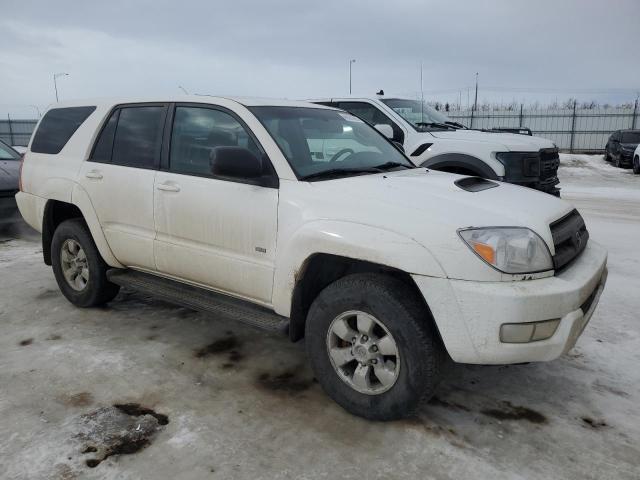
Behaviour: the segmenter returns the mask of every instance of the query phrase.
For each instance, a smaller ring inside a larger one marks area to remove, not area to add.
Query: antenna
[[[420,81],[421,101],[421,123],[424,123],[424,100],[423,79],[423,64],[421,61],[420,66]]]

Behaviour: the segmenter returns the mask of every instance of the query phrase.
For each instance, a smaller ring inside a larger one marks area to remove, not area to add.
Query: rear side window
[[[61,151],[69,140],[80,126],[96,108],[95,106],[86,106],[82,107],[55,108],[48,111],[43,118],[35,134],[31,147],[31,151],[36,153],[57,154]]]
[[[114,138],[112,156],[112,163],[122,165],[141,168],[157,168],[159,164],[163,129],[166,108],[162,106],[143,106],[122,108],[120,111]]]
[[[0,141],[0,160],[18,160],[20,159],[20,155],[14,150]]]
[[[111,115],[105,126],[101,132],[91,157],[92,160],[100,162],[110,162],[112,154],[114,137],[115,135],[116,125],[118,120],[119,110],[115,110]]]

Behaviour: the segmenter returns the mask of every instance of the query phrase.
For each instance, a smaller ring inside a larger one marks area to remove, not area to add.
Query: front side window
[[[376,130],[356,116],[341,111],[298,107],[260,107],[250,108],[276,142],[299,179],[324,179],[334,176],[342,176],[382,172],[390,169],[411,168],[416,167]]]
[[[96,110],[96,106],[83,106],[81,107],[56,108],[48,111],[43,118],[40,123],[33,139],[31,147],[31,151],[36,153],[53,154],[58,154],[63,148],[83,122]]]
[[[262,153],[256,144],[239,121],[226,112],[210,108],[177,106],[175,112],[174,123],[171,138],[169,167],[172,172],[207,176],[212,174],[212,155],[216,147],[240,147],[248,149],[258,158],[262,158]]]
[[[18,160],[20,159],[20,155],[14,150],[10,147],[6,145],[2,142],[0,142],[0,160]]]
[[[142,168],[156,168],[159,164],[163,127],[166,110],[164,106],[142,106],[138,107],[124,107],[120,111],[114,138],[112,156],[112,163],[127,166]]]
[[[417,100],[399,99],[382,99],[380,100],[393,110],[410,124],[418,131],[426,131],[436,129],[444,129],[453,128],[454,123],[448,117],[440,113],[425,103]]]

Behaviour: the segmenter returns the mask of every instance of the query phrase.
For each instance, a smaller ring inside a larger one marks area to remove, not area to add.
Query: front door
[[[158,271],[174,277],[265,304],[270,304],[273,279],[277,226],[278,189],[256,185],[249,180],[219,178],[212,174],[210,155],[214,148],[224,146],[237,146],[249,149],[257,156],[265,158],[264,153],[244,123],[232,112],[225,109],[202,105],[177,105],[175,109],[167,165],[155,178],[155,219],[156,231],[155,254]]]

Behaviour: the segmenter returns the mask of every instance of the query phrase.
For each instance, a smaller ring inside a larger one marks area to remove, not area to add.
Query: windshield
[[[434,123],[441,124],[445,128],[446,122],[454,123],[447,117],[425,103],[418,100],[400,99],[381,99],[381,101],[391,108],[413,126],[417,131],[423,131],[426,129],[433,129],[433,127],[425,124]]]
[[[18,160],[20,159],[20,155],[14,150],[8,146],[1,142],[0,143],[0,160]]]
[[[640,142],[640,131],[636,132],[622,132],[621,143],[639,144]]]
[[[409,160],[376,130],[358,118],[348,113],[334,110],[297,107],[271,107],[261,106],[250,108],[276,142],[299,179],[313,178],[317,179],[369,173],[379,173],[386,170],[404,168],[416,168]]]

